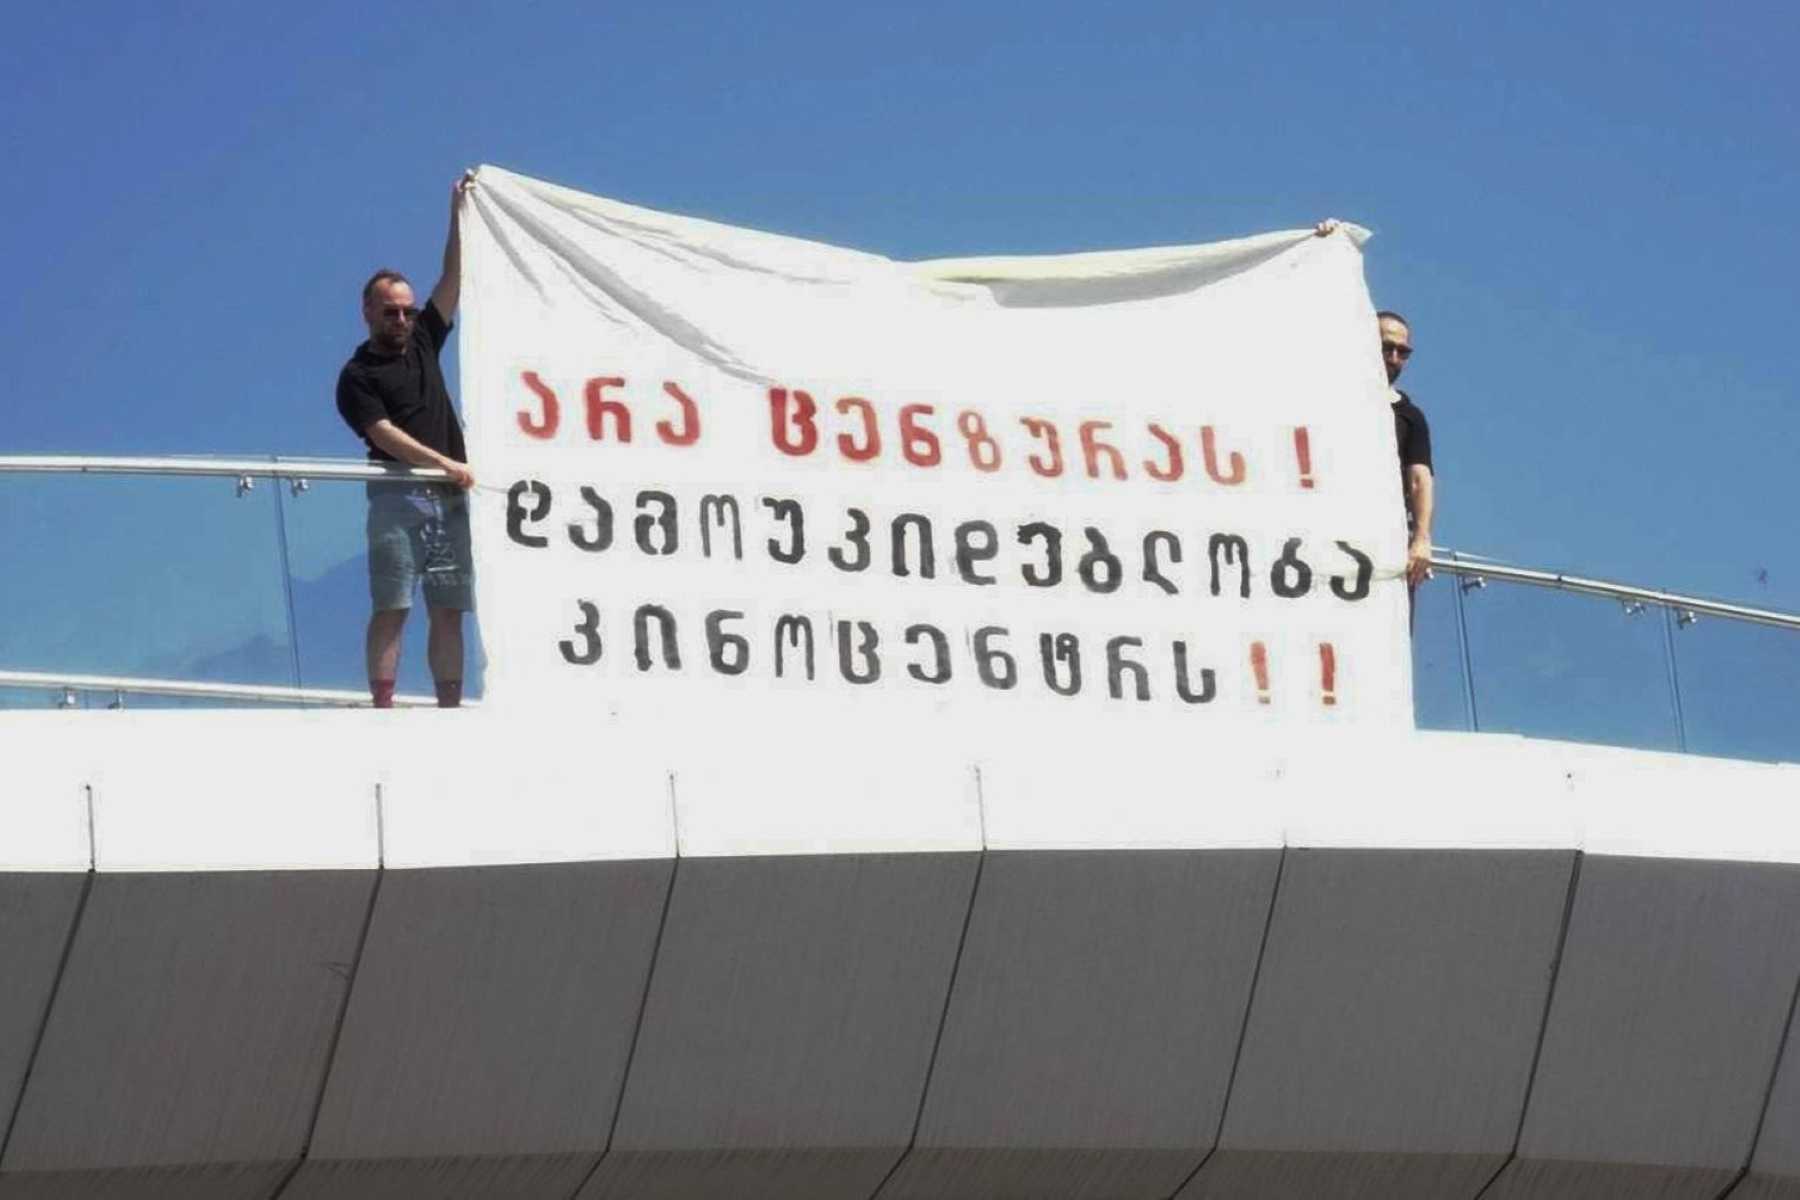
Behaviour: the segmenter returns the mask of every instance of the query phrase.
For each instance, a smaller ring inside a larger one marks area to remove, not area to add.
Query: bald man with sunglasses
[[[428,610],[427,656],[440,707],[460,706],[464,663],[463,614],[473,608],[473,569],[466,492],[474,486],[462,433],[437,360],[452,328],[460,293],[460,210],[474,179],[467,173],[453,186],[449,229],[441,275],[424,308],[418,307],[410,283],[399,271],[380,269],[364,284],[361,313],[369,334],[340,372],[336,398],[341,417],[366,444],[370,460],[443,470],[450,483],[411,480],[375,481],[367,485],[370,590],[373,610],[366,632],[365,647],[369,686],[375,707],[392,707],[403,631],[415,588],[423,594]]]

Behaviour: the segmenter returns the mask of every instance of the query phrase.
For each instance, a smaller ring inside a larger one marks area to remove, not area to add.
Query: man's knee
[[[410,611],[407,607],[376,609],[371,614],[369,625],[373,629],[397,630],[403,626]]]
[[[460,629],[465,610],[458,608],[431,606],[428,609],[428,619],[432,628],[453,628]]]

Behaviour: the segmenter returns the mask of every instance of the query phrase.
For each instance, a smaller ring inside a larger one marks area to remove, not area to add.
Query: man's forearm
[[[418,441],[390,421],[385,419],[373,423],[365,431],[370,442],[397,460],[410,465],[429,468],[446,469],[454,461]]]
[[[1432,540],[1432,527],[1435,504],[1435,480],[1430,470],[1416,469],[1416,473],[1411,477],[1410,506],[1413,517],[1413,540],[1430,544]]]

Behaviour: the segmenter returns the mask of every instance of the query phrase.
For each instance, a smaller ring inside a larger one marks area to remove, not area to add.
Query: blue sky
[[[11,368],[2,452],[355,454],[330,402],[337,367],[360,337],[355,289],[375,264],[396,264],[430,286],[443,234],[447,185],[463,166],[484,161],[638,203],[910,257],[1202,241],[1344,216],[1374,228],[1368,272],[1377,302],[1409,313],[1419,351],[1406,381],[1431,418],[1442,484],[1438,542],[1512,559],[1800,610],[1800,561],[1788,519],[1800,434],[1794,354],[1800,206],[1800,18],[1788,6],[1316,5],[1086,4],[575,4],[416,6],[37,5],[12,11],[0,58],[8,171],[0,187],[0,351]]]

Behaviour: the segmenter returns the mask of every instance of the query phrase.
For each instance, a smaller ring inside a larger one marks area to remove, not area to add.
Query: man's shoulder
[[[396,365],[403,365],[408,357],[406,353],[387,355],[377,353],[365,340],[355,348],[340,370],[340,378],[370,379],[378,378]]]
[[[377,393],[384,391],[388,385],[386,368],[393,360],[374,354],[365,341],[357,347],[343,364],[338,375],[337,386],[340,394],[347,389],[360,392]]]
[[[371,354],[368,342],[364,341],[356,346],[344,362],[341,372],[345,374],[366,371],[375,360]]]
[[[422,307],[413,327],[414,340],[425,340],[429,346],[441,346],[455,325],[454,317],[441,312],[435,299],[431,299]]]

